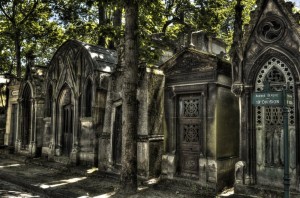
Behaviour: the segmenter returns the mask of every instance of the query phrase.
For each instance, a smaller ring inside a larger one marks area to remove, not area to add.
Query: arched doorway
[[[28,145],[30,144],[30,137],[32,129],[31,121],[31,117],[32,111],[31,113],[32,100],[31,102],[32,97],[32,93],[29,84],[26,84],[23,91],[22,98],[22,105],[21,103],[23,118],[22,116],[21,134],[20,141],[21,139],[21,149],[28,149]]]
[[[283,140],[283,124],[282,107],[259,106],[255,108],[255,119],[256,141],[256,160],[257,184],[264,184],[270,181],[273,181],[273,185],[277,187],[282,187],[284,159]],[[295,98],[294,82],[294,78],[290,69],[289,66],[279,59],[274,57],[273,57],[264,64],[257,75],[255,83],[255,91],[259,92],[263,91],[264,83],[266,80],[270,85],[271,91],[280,91],[289,84],[288,90],[293,94],[293,98]],[[289,128],[290,150],[290,168],[296,170],[296,149],[295,118],[296,106],[289,107]],[[293,183],[296,178],[291,177]]]
[[[60,145],[61,149],[61,155],[66,156],[70,156],[73,147],[74,123],[74,104],[72,95],[72,91],[68,85],[64,85],[60,92],[58,110],[58,127],[57,144]]]

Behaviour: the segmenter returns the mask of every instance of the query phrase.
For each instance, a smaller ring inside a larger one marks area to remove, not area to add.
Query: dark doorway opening
[[[122,105],[120,105],[116,107],[115,114],[115,119],[113,125],[113,157],[113,162],[116,167],[120,167],[121,166],[122,152]]]
[[[30,142],[31,126],[31,90],[29,85],[27,84],[26,83],[23,93],[22,111],[23,115],[21,131],[21,149],[27,149],[28,146]]]
[[[64,156],[69,156],[72,150],[73,136],[73,107],[71,103],[64,106],[63,107],[63,120],[62,125],[63,123],[62,144],[62,152]]]

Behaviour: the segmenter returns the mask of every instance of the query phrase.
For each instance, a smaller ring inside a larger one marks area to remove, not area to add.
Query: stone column
[[[58,98],[55,99],[57,100],[53,100],[53,104],[52,109],[53,110],[52,115],[52,128],[51,126],[52,132],[52,136],[50,142],[51,140],[49,147],[50,147],[50,151],[52,156],[59,155],[60,155],[61,151],[61,148],[59,148],[58,135],[58,130],[59,130],[58,126],[59,122],[58,120],[59,118],[57,110],[59,111],[57,107],[58,105]]]
[[[16,148],[15,152],[18,153],[21,149],[22,142],[21,139],[22,138],[21,135],[22,125],[23,121],[22,117],[23,119],[23,113],[22,104],[23,100],[22,99],[18,99],[18,119],[19,117],[18,121],[16,133],[16,137],[15,150]]]
[[[78,126],[80,122],[79,121],[79,103],[78,105],[79,97],[81,97],[74,94],[74,99],[73,114],[74,112],[73,121],[73,142],[72,151],[70,155],[71,161],[72,162],[77,164],[79,161],[79,154],[80,150],[78,136],[79,128]]]
[[[251,102],[251,93],[252,87],[246,87],[243,99],[244,99],[243,104],[244,109],[242,122],[244,123],[242,131],[243,139],[243,157],[245,160],[247,165],[246,168],[247,168],[245,178],[245,183],[246,185],[251,184],[254,182],[254,176],[253,178],[255,162],[254,157],[255,159],[254,153],[256,148],[253,147],[254,142],[253,137],[253,130],[254,124],[252,121],[252,116],[251,107],[252,109]]]
[[[31,156],[35,156],[36,152],[36,117],[35,108],[37,101],[36,99],[32,98],[31,100],[30,98],[31,104],[31,110],[30,127],[31,131],[30,135],[29,152]]]

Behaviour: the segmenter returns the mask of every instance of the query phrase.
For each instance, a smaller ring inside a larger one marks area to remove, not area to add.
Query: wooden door
[[[122,146],[122,105],[116,107],[115,118],[113,126],[113,157],[114,165],[117,166],[121,165]]]
[[[62,121],[63,126],[62,143],[62,147],[63,155],[68,156],[69,156],[72,150],[73,138],[73,108],[72,104],[68,104],[63,107],[63,123]]]
[[[202,147],[203,137],[203,126],[202,122],[203,118],[203,110],[202,106],[203,106],[202,98],[200,94],[191,94],[189,95],[184,95],[180,96],[178,101],[179,113],[178,129],[179,135],[179,161],[180,159],[179,167],[181,175],[190,174],[198,176],[199,168],[199,158]]]

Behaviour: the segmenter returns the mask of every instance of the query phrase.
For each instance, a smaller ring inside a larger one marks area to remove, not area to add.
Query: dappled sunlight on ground
[[[155,178],[151,179],[144,182],[149,185],[157,184],[159,182],[159,178]]]
[[[93,198],[109,198],[117,193],[115,192],[110,192],[108,193],[102,194],[97,196],[93,196]],[[90,196],[80,196],[82,197],[77,197],[80,198],[90,198]]]
[[[41,196],[33,195],[30,193],[28,193],[16,191],[0,190],[0,197],[5,198],[18,198],[16,197],[25,198],[36,198]]]
[[[39,184],[35,186],[39,186],[39,187],[44,189],[57,187],[59,186],[66,185],[71,183],[75,183],[82,180],[87,179],[87,177],[82,177],[78,178],[73,178],[65,180],[54,181],[47,184]]]
[[[87,170],[87,173],[90,174],[99,170],[97,169],[99,168],[93,167],[92,168]]]
[[[11,165],[0,166],[0,170],[1,168],[5,168],[14,167],[21,166],[23,164],[9,164]]]
[[[228,189],[227,189],[223,191],[220,195],[220,196],[224,197],[228,197],[233,195],[234,193],[234,189],[232,188]]]
[[[138,191],[142,191],[148,189],[150,187],[144,186],[140,187],[138,187]]]

